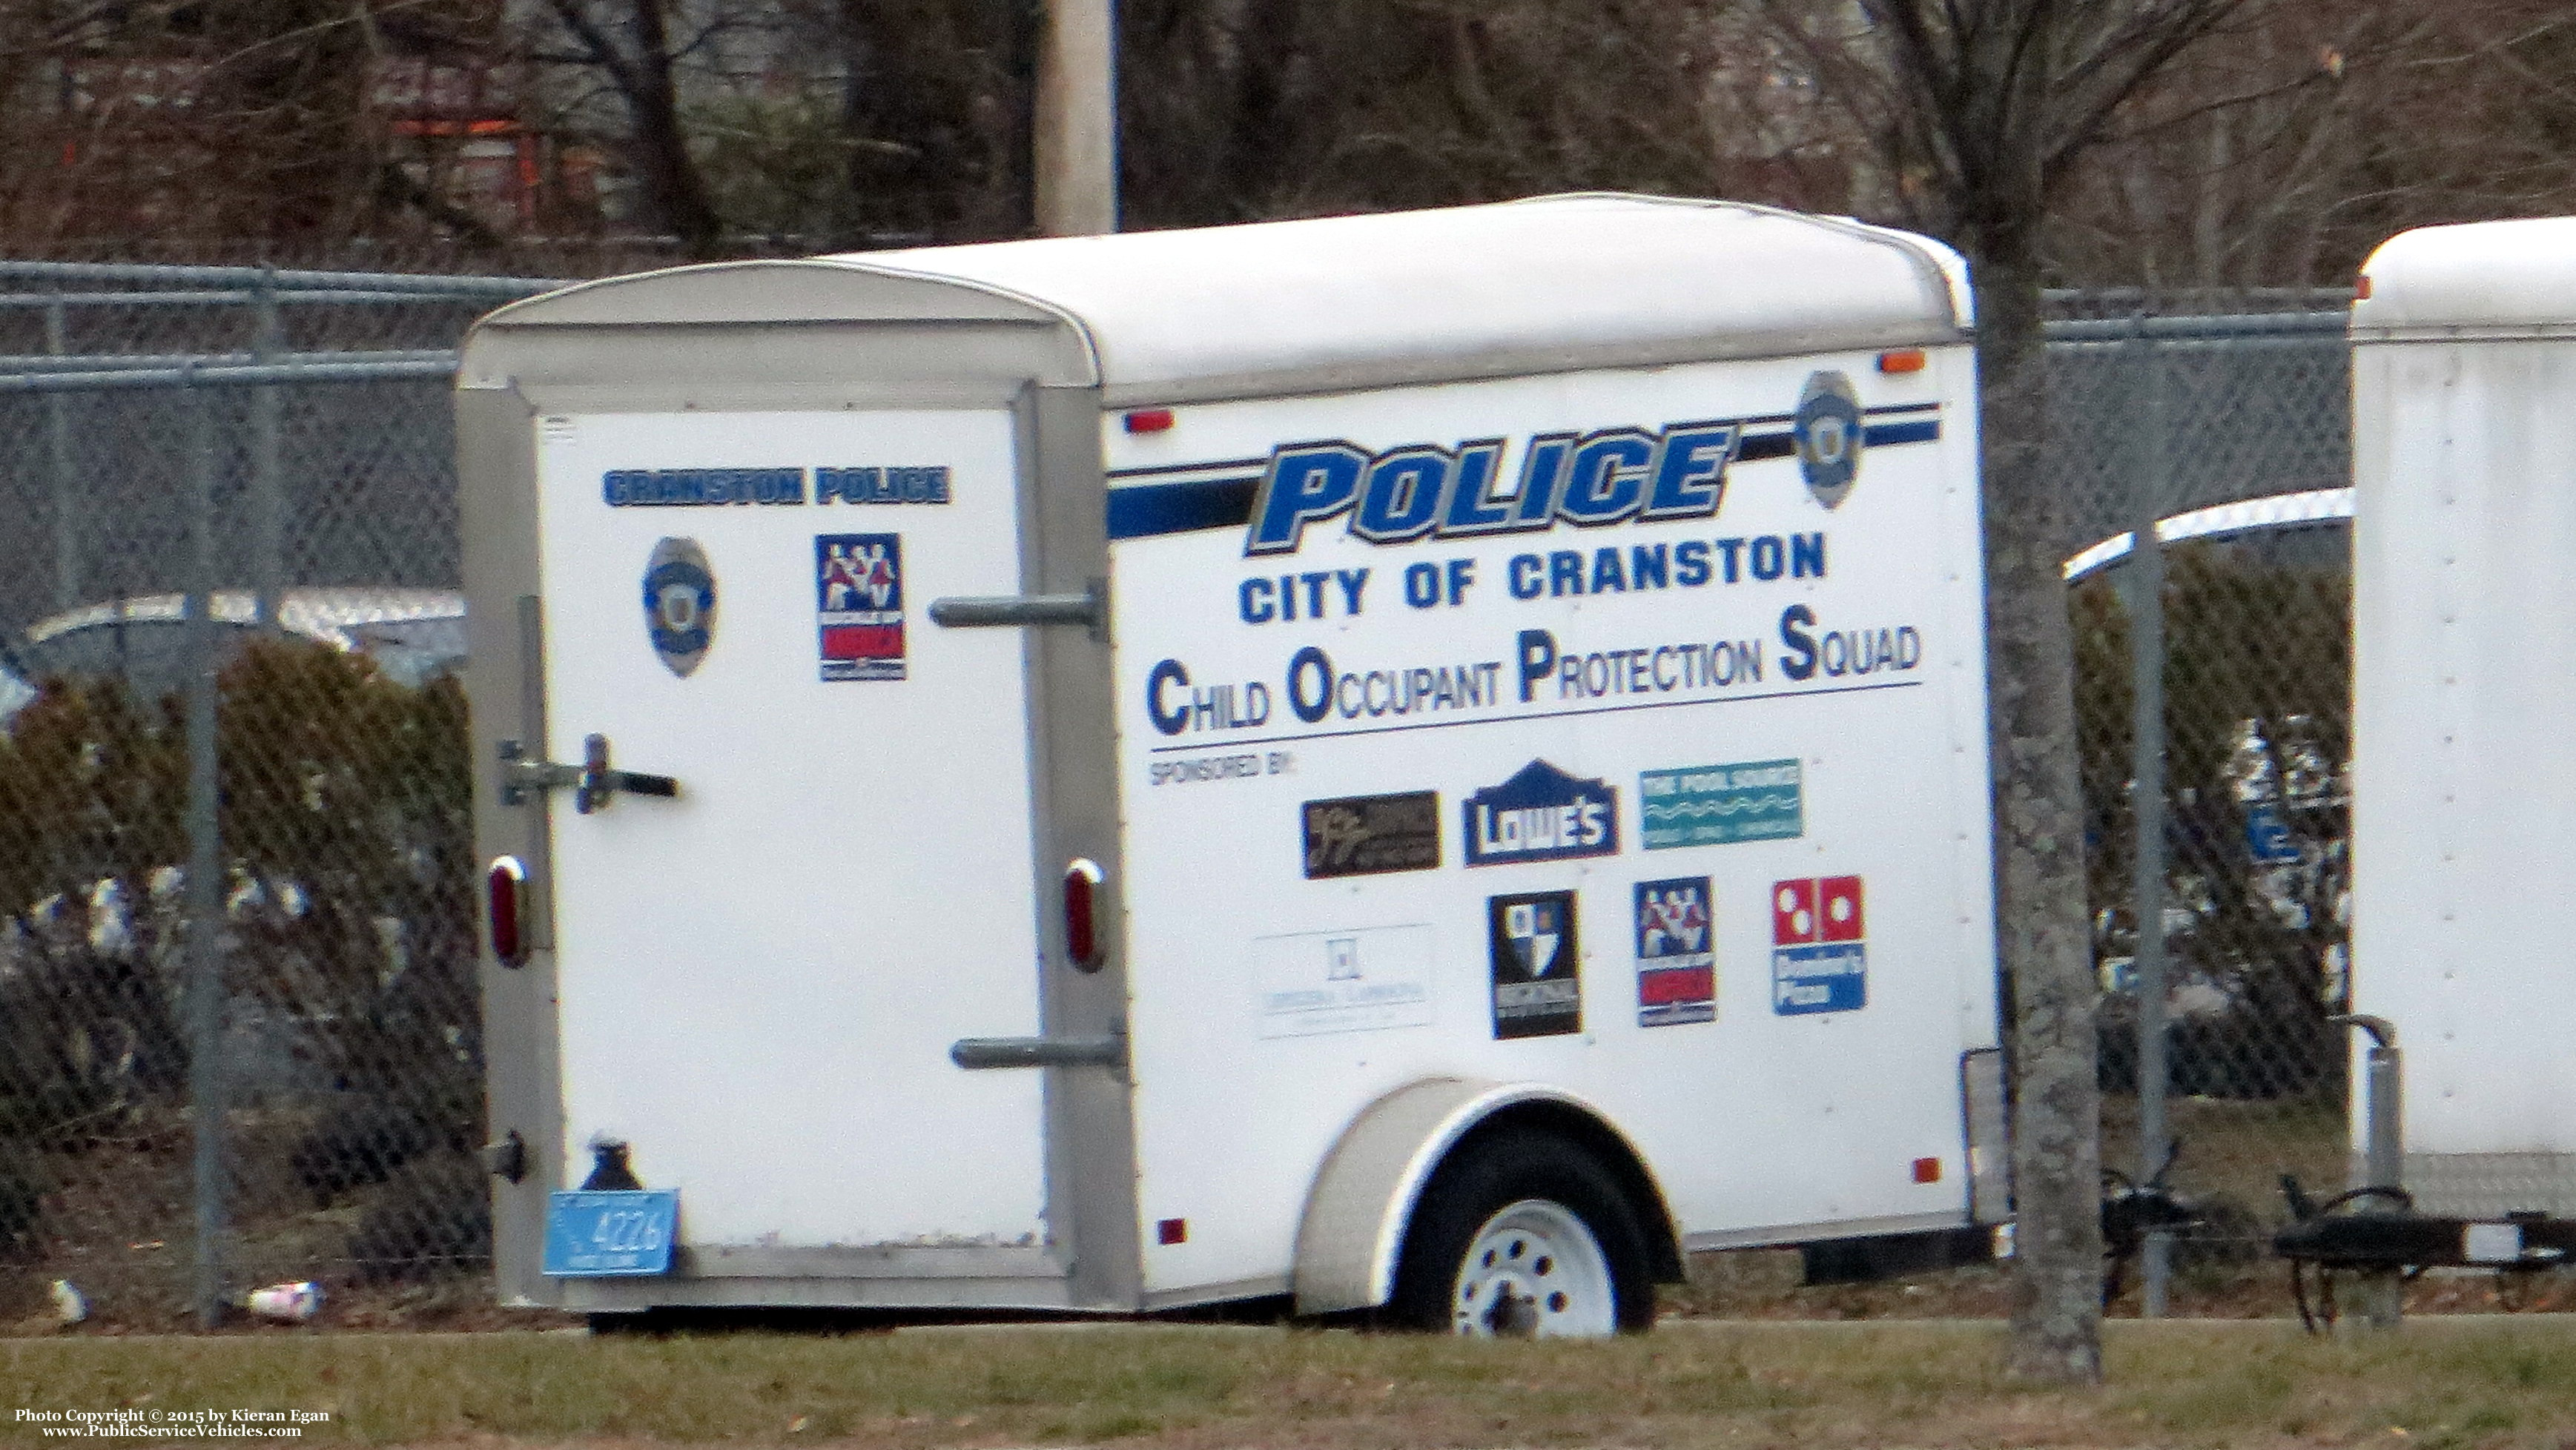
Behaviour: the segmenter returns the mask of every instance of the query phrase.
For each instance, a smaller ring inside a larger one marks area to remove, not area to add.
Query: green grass
[[[1585,1344],[1484,1343],[1333,1332],[1158,1328],[972,1330],[829,1338],[741,1334],[659,1340],[553,1334],[370,1336],[303,1333],[160,1339],[75,1338],[0,1342],[0,1410],[239,1408],[330,1412],[305,1443],[818,1442],[897,1447],[1115,1443],[1145,1447],[1737,1446],[2256,1446],[2561,1447],[2576,1443],[2576,1322],[2418,1325],[2388,1339],[2309,1340],[2280,1325],[2114,1325],[2110,1385],[2100,1392],[2033,1391],[2001,1379],[1999,1331],[1982,1325],[1681,1325],[1641,1339]]]

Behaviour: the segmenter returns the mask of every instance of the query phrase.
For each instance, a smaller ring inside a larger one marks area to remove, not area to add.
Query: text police
[[[1517,488],[1506,496],[1495,493],[1506,439],[1471,440],[1450,448],[1423,442],[1375,452],[1339,439],[1276,447],[1255,502],[1245,552],[1248,556],[1296,551],[1306,524],[1349,514],[1348,534],[1376,544],[1551,529],[1560,521],[1582,527],[1713,516],[1721,506],[1725,471],[1741,436],[1737,422],[1674,422],[1658,430],[1624,427],[1583,434],[1553,433],[1531,437],[1524,450]]]

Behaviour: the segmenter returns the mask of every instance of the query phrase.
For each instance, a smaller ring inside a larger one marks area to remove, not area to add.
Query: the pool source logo
[[[1858,875],[1776,882],[1771,892],[1774,928],[1773,1006],[1779,1016],[1859,1010],[1867,1001],[1863,881]]]
[[[907,674],[900,537],[894,533],[819,536],[815,539],[820,662],[820,678],[826,682],[862,680],[903,680]]]
[[[1799,837],[1803,828],[1802,768],[1799,759],[1788,759],[1642,772],[1638,780],[1641,806],[1640,836],[1644,849],[1651,850]]]
[[[1489,897],[1489,942],[1494,1036],[1498,1039],[1570,1034],[1581,1031],[1581,997],[1574,892],[1559,891]]]
[[[678,677],[686,678],[699,666],[710,648],[715,617],[715,585],[705,555],[694,539],[663,537],[649,556],[642,584],[642,602],[651,643],[659,660]]]
[[[1543,760],[1534,760],[1501,784],[1473,792],[1464,800],[1465,864],[1471,867],[1613,855],[1619,850],[1616,791],[1600,779],[1576,779]]]
[[[1712,889],[1709,877],[1638,882],[1635,887],[1635,933],[1640,1027],[1654,1027],[1706,1022],[1715,1020]]]

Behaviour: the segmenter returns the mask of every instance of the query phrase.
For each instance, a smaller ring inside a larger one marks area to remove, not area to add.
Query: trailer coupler
[[[2508,1213],[2494,1220],[2418,1213],[2411,1195],[2394,1187],[2362,1187],[2313,1204],[2292,1176],[2284,1174],[2281,1185],[2294,1219],[2274,1235],[2273,1252],[2290,1262],[2293,1287],[2303,1321],[2312,1330],[2335,1319],[2329,1274],[2338,1271],[2413,1275],[2432,1267],[2477,1267],[2505,1273],[2527,1273],[2561,1266],[2576,1256],[2576,1219],[2556,1218],[2537,1211]],[[2302,1273],[2310,1268],[2317,1272],[2321,1292],[2312,1311]]]

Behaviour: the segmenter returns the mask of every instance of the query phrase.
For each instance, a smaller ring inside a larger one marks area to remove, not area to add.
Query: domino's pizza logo
[[[1859,1010],[1867,1005],[1864,888],[1861,876],[1840,876],[1775,882],[1771,898],[1773,921],[1773,1008],[1778,1015],[1799,1015]]]

